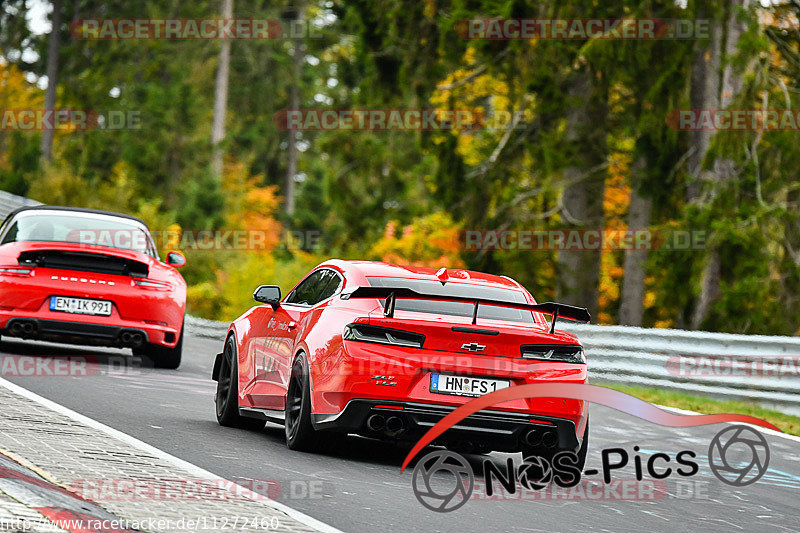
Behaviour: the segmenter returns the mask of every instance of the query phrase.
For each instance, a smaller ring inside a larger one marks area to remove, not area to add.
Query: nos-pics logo
[[[451,512],[463,506],[472,496],[475,486],[475,475],[472,467],[465,458],[453,451],[437,450],[424,456],[414,467],[412,478],[412,486],[416,497],[423,506],[435,512]],[[725,428],[714,436],[708,450],[708,462],[712,473],[721,481],[731,486],[740,487],[754,483],[766,473],[770,458],[770,451],[766,440],[761,433],[745,425],[735,425]],[[504,473],[489,459],[483,461],[483,472],[487,493],[491,490],[492,479],[507,480],[503,485],[513,493],[515,484],[513,478],[524,488],[531,490],[541,490],[553,482],[562,487],[572,487],[580,482],[582,472],[577,468],[578,458],[573,452],[564,451],[555,455],[551,461],[541,457],[528,457],[516,469],[510,458]],[[604,455],[604,478],[610,478],[610,471],[625,464],[607,465]],[[695,465],[694,471],[687,475],[695,475],[698,470]],[[657,478],[667,477],[670,473],[666,472]]]

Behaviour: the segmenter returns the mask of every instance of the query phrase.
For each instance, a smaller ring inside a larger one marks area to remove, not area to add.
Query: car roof
[[[12,218],[22,212],[33,211],[61,211],[83,213],[90,214],[103,215],[132,220],[141,224],[147,229],[147,224],[139,218],[131,215],[109,211],[85,208],[61,206],[41,205],[29,206],[19,208],[10,213],[3,222],[3,225]]]
[[[440,281],[436,274],[440,269],[423,267],[403,266],[376,261],[346,260],[332,259],[318,266],[334,266],[345,272],[358,273],[366,277],[389,277],[411,279]],[[516,290],[525,290],[523,286],[513,279],[508,277],[455,268],[447,268],[448,282],[476,284]]]

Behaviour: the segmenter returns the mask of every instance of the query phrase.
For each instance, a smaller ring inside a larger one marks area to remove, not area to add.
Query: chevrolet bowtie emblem
[[[484,350],[486,347],[485,345],[481,345],[474,342],[472,343],[466,343],[461,346],[462,349],[467,350],[471,352],[475,352]]]

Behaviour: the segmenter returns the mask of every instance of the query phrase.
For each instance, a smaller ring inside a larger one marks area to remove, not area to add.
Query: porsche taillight
[[[30,275],[34,268],[18,267],[0,267],[0,275],[26,276]]]

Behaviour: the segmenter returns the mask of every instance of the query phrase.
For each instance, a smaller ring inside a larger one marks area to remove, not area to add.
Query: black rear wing
[[[385,299],[384,315],[393,318],[396,298],[424,300],[447,301],[469,303],[474,305],[472,320],[472,325],[476,324],[479,305],[488,305],[533,311],[553,315],[550,332],[554,332],[556,320],[562,318],[585,323],[589,323],[591,316],[587,309],[561,303],[549,302],[538,304],[521,303],[496,300],[421,293],[409,288],[399,288],[362,286],[351,290],[342,292],[341,299]]]

